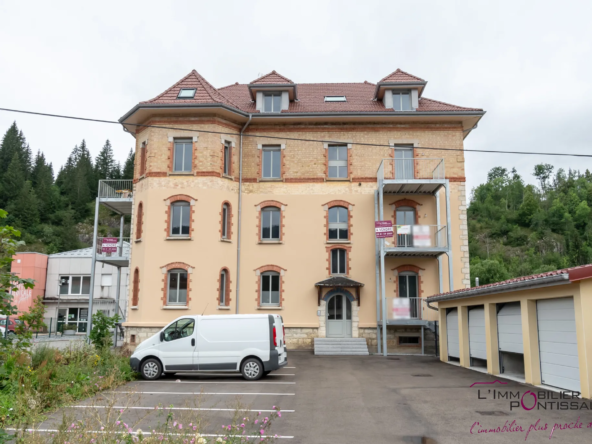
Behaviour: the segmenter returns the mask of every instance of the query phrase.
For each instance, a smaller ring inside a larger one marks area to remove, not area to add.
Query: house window
[[[63,331],[63,324],[76,325],[76,332],[83,333],[87,331],[88,313],[88,308],[69,308],[61,309],[61,307],[58,311],[57,327],[57,331]]]
[[[262,175],[263,179],[277,179],[281,178],[281,146],[265,146],[262,150]]]
[[[411,105],[411,96],[410,91],[393,91],[393,107],[395,111],[408,111],[412,110]]]
[[[59,295],[90,295],[90,288],[91,276],[74,276],[70,275],[68,276],[61,276],[60,279]]]
[[[184,88],[179,91],[177,98],[182,99],[189,99],[194,98],[196,92],[196,88]]]
[[[171,221],[170,236],[189,236],[190,232],[190,220],[191,214],[190,203],[183,201],[171,203]]]
[[[411,337],[401,336],[397,339],[399,339],[399,344],[402,345],[419,345],[420,343],[420,338],[418,337]]]
[[[229,222],[229,208],[228,204],[224,203],[222,209],[222,226],[221,235],[222,239],[228,239],[229,227],[228,228]]]
[[[174,145],[174,151],[173,172],[191,172],[192,168],[192,153],[193,143],[191,139],[186,140],[175,140]]]
[[[134,271],[133,282],[132,304],[133,308],[138,306],[139,298],[139,284],[140,280],[139,275],[139,270],[137,267]]]
[[[409,225],[414,225],[416,221],[416,210],[411,207],[398,207],[396,210],[396,226]],[[413,247],[413,237],[411,233],[407,234],[401,234],[397,233],[397,247]]]
[[[263,93],[263,112],[268,113],[277,113],[281,112],[281,92],[274,92],[272,93]]]
[[[348,159],[348,155],[347,146],[328,146],[328,178],[348,178],[348,167],[347,163]]]
[[[324,102],[346,102],[346,96],[325,96],[324,98]]]
[[[167,305],[186,305],[187,301],[187,294],[188,280],[187,271],[180,269],[174,269],[168,272],[168,282]]]
[[[136,229],[136,240],[140,240],[142,237],[143,214],[143,204],[141,201],[138,206],[137,214]]]
[[[349,240],[348,225],[348,210],[344,207],[340,207],[336,206],[329,209],[329,240]]]
[[[231,143],[229,142],[225,142],[224,144],[223,161],[223,174],[227,176],[231,176]]]
[[[139,175],[143,177],[146,173],[147,161],[147,149],[146,142],[143,142],[140,149],[140,171]]]
[[[219,305],[221,306],[225,306],[227,301],[226,302],[227,286],[227,274],[226,270],[222,270],[220,274],[220,279],[219,300]]]
[[[346,250],[337,248],[332,250],[331,251],[331,275],[340,274],[346,274]]]
[[[279,242],[280,238],[280,224],[281,216],[280,209],[273,207],[266,207],[261,210],[261,240],[266,241],[274,240]]]
[[[418,275],[413,272],[403,272],[398,275],[398,280],[397,284],[398,288],[398,294],[399,298],[409,298],[410,318],[418,318],[421,313],[421,301],[419,297]]]
[[[280,274],[276,272],[265,272],[261,274],[261,287],[260,304],[263,306],[280,306]]]

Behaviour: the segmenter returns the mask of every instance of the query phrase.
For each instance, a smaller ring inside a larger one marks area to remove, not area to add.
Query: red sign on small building
[[[376,238],[386,238],[393,237],[394,235],[393,226],[392,221],[375,221],[375,230]]]

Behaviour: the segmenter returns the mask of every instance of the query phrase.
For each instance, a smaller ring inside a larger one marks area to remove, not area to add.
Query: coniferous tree
[[[57,209],[58,201],[54,186],[53,169],[51,164],[47,164],[43,153],[38,152],[33,169],[32,176],[32,183],[38,202],[40,217],[41,221],[47,221],[52,213]]]
[[[15,122],[14,122],[7,131],[4,136],[0,148],[0,178],[6,173],[15,153],[19,153],[19,157],[22,150],[22,143],[21,134]]]
[[[133,179],[134,175],[134,168],[135,154],[131,148],[130,151],[123,167],[122,174],[122,179]]]
[[[5,173],[2,178],[2,198],[0,202],[0,205],[6,208],[10,202],[14,200],[24,186],[25,180],[24,176],[25,176],[20,156],[18,152],[14,152],[12,159]]]
[[[116,176],[118,172],[116,171],[117,167],[113,154],[113,150],[111,144],[109,140],[107,140],[104,145],[96,159],[95,164],[95,172],[97,180],[106,179],[112,179],[115,174]]]
[[[8,206],[8,210],[11,217],[16,221],[18,226],[24,229],[33,229],[39,222],[39,209],[35,192],[30,181],[26,181],[16,197]]]

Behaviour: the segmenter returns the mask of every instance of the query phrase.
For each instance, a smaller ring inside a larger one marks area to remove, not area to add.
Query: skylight
[[[186,88],[184,89],[180,89],[177,98],[194,98],[196,91],[196,89],[194,88]]]
[[[346,102],[346,97],[344,96],[325,96],[324,99],[325,102]]]

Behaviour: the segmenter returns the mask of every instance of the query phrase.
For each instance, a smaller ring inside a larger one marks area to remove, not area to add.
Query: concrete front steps
[[[314,338],[314,355],[361,355],[365,356],[369,355],[366,339],[362,338]]]

